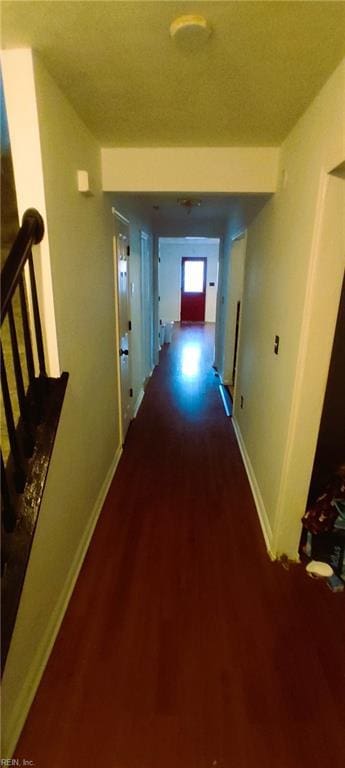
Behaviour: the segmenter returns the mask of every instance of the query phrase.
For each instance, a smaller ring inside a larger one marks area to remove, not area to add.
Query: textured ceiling
[[[48,68],[87,125],[103,146],[169,146],[275,145],[281,142],[345,53],[345,2],[222,2],[116,1],[22,2],[2,2],[2,47],[30,46],[37,50]],[[190,12],[203,13],[212,25],[213,33],[204,49],[198,52],[182,52],[169,37],[169,25],[176,16]]]

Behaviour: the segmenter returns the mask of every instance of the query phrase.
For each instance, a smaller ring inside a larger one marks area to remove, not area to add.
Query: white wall
[[[186,148],[180,147],[158,148],[135,148],[102,148],[103,187],[105,191],[139,192],[154,191],[204,192],[265,193],[274,192],[276,188],[279,157],[279,147],[202,147]]]
[[[181,266],[183,257],[192,258],[207,258],[206,293],[205,322],[215,322],[219,247],[219,241],[215,239],[192,241],[181,238],[160,238],[159,245],[159,289],[160,301],[159,310],[161,319],[169,321],[180,321],[181,293]],[[210,286],[209,282],[214,282],[215,286]]]
[[[274,552],[296,557],[300,530],[300,519],[304,511],[326,382],[344,266],[344,205],[344,180],[326,176],[329,170],[345,159],[345,119],[344,106],[345,62],[335,72],[287,138],[281,149],[280,188],[249,227],[248,235],[240,350],[234,417],[234,422],[247,465],[268,545]],[[278,357],[273,351],[275,333],[280,336],[280,349]],[[240,408],[240,395],[244,396],[244,408]]]
[[[3,755],[10,755],[36,689],[67,602],[107,488],[119,456],[119,425],[116,397],[115,345],[111,208],[101,191],[101,167],[100,148],[39,60],[35,58],[34,65],[43,174],[41,181],[45,194],[47,235],[49,240],[57,335],[61,369],[69,372],[70,377],[25,581],[16,624],[3,679]],[[77,191],[77,169],[86,169],[90,174],[93,196],[85,197]],[[16,70],[17,84],[27,81],[27,67],[31,68],[31,56],[24,58],[20,52]],[[36,103],[35,91],[31,88],[28,99]],[[38,165],[34,173],[41,173]]]

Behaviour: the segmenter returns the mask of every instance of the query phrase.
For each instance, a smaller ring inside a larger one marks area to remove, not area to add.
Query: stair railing
[[[46,370],[44,349],[32,251],[32,247],[43,239],[44,225],[41,215],[34,209],[29,209],[24,214],[21,226],[1,273],[1,382],[3,407],[1,417],[4,426],[5,450],[1,455],[1,503],[2,513],[1,562],[1,668],[3,672],[12,636],[37,524],[64,399],[69,374],[64,372],[57,378],[48,377]]]
[[[10,388],[7,367],[1,344],[1,381],[3,405],[5,415],[10,452],[6,467],[1,453],[2,507],[2,521],[6,532],[12,531],[16,523],[15,506],[12,502],[13,490],[18,494],[23,493],[27,477],[27,463],[34,453],[36,429],[44,418],[45,380],[47,379],[42,332],[32,252],[32,246],[41,242],[44,234],[44,225],[42,217],[36,209],[28,209],[24,214],[21,226],[1,272],[1,328],[8,317],[14,378],[15,395],[19,406],[19,421],[16,420],[13,404],[14,395],[13,386]],[[20,318],[24,345],[27,376],[24,375],[18,341],[18,335],[13,304],[13,298],[18,288],[19,295]],[[26,297],[24,270],[28,264],[28,270],[33,322],[30,321]],[[39,376],[35,375],[35,355],[38,360]],[[30,382],[25,392],[24,378]],[[32,342],[33,331],[36,354]]]

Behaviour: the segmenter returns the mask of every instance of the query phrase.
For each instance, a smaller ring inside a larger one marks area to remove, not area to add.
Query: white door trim
[[[337,251],[337,258],[331,269],[325,260],[322,245],[322,240],[326,217],[328,217],[327,198],[332,176],[323,170],[320,177],[317,203],[314,220],[314,226],[304,311],[303,315],[290,419],[273,532],[272,548],[274,553],[279,555],[285,553],[292,559],[298,557],[298,545],[303,507],[295,503],[296,494],[299,499],[303,491],[306,500],[316,447],[326,385],[337,317],[344,266],[344,253],[341,245]],[[311,379],[310,370],[310,356],[313,362],[315,355],[312,343],[315,338],[314,326],[317,313],[320,306],[320,289],[321,285],[327,285],[327,290],[332,292],[334,297],[332,312],[328,311],[324,326],[325,338],[318,362],[319,366],[318,380],[313,382],[314,396],[312,406],[308,399],[308,383]],[[308,436],[303,467],[303,479],[300,478],[301,468],[294,459],[295,448],[301,435],[301,425],[305,415],[306,403],[316,409],[308,427]],[[342,228],[343,246],[345,242],[345,230]],[[296,486],[299,481],[299,486],[296,491]]]
[[[119,327],[119,312],[118,289],[117,251],[116,234],[113,234],[113,255],[114,277],[114,292],[115,324],[115,347],[116,367],[117,389],[118,418],[119,420],[119,443],[121,447],[123,444],[123,435],[122,412],[121,378],[120,363],[120,356],[119,333],[118,331]]]
[[[114,207],[112,207],[112,214],[118,219],[129,226],[130,225],[130,221],[123,215]]]
[[[117,246],[116,223],[115,225],[115,232],[113,236],[113,263],[114,267],[115,315],[115,348],[116,362],[117,384],[117,394],[119,421],[119,436],[120,446],[123,446],[124,442],[124,433],[122,400],[121,383],[120,350],[119,327],[120,329],[119,304],[118,275],[118,261]],[[112,206],[112,213],[114,218],[129,226],[129,237],[130,235],[130,222],[118,211]],[[128,281],[130,266],[128,262]]]
[[[151,374],[154,366],[153,359],[153,284],[152,239],[150,235],[141,229],[140,232],[140,271],[141,293],[141,339],[144,382]],[[147,266],[144,262],[144,243],[150,250],[148,255],[151,274],[147,272]],[[149,290],[147,293],[147,287],[145,280],[149,275]],[[146,306],[145,301],[147,297],[152,306]],[[147,313],[149,313],[149,324],[148,322]],[[149,347],[149,354],[147,355]]]

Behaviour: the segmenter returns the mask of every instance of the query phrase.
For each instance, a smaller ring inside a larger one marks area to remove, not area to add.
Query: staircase
[[[2,410],[1,470],[2,554],[1,575],[2,609],[1,639],[2,645],[2,671],[4,667],[14,626],[45,485],[68,378],[65,372],[56,380],[47,375],[38,297],[37,293],[32,246],[41,242],[44,234],[44,223],[38,211],[29,208],[25,213],[19,230],[1,271],[1,376]]]

